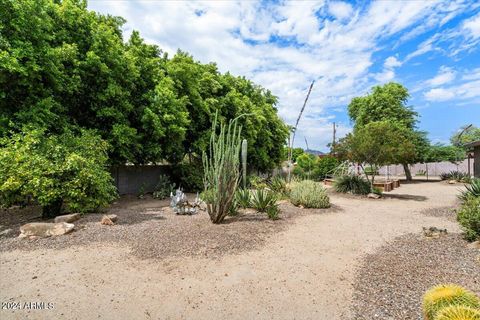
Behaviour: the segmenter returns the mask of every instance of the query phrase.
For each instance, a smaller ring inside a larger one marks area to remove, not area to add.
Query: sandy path
[[[223,257],[219,260],[174,258],[162,261],[139,260],[129,255],[128,248],[94,245],[84,248],[72,248],[54,251],[40,250],[29,252],[22,251],[2,252],[0,262],[0,301],[34,301],[53,302],[55,307],[50,310],[0,310],[0,318],[7,319],[225,319],[349,319],[349,305],[355,268],[361,256],[399,235],[411,232],[420,232],[422,226],[446,227],[450,232],[458,231],[458,225],[445,219],[425,216],[418,212],[425,208],[448,206],[454,203],[458,187],[439,183],[419,183],[400,187],[394,193],[409,195],[415,199],[383,199],[378,201],[332,197],[332,204],[341,207],[341,211],[302,217],[284,232],[274,235],[261,250]]]

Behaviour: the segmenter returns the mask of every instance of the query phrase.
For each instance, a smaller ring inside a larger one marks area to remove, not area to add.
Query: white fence
[[[468,161],[466,158],[464,161],[457,163],[446,162],[420,163],[410,165],[410,169],[413,176],[426,172],[428,169],[428,176],[438,176],[443,173],[453,171],[459,171],[465,173],[471,172],[469,173],[473,176],[473,159],[470,159],[470,172],[468,169]],[[379,175],[386,175],[388,170],[389,174],[395,176],[405,176],[404,170],[402,165],[390,165],[389,167],[385,166],[379,169]]]

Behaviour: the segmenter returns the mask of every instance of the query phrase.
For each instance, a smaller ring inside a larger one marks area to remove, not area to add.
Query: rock
[[[13,233],[13,230],[11,229],[6,229],[0,232],[0,237],[5,236],[5,237]]]
[[[443,235],[446,235],[447,233],[447,229],[440,229],[436,227],[428,227],[430,228],[423,227],[423,231],[425,236],[428,237],[437,238]]]
[[[21,233],[19,236],[20,238],[29,237],[44,237],[57,236],[69,233],[74,229],[74,224],[62,222],[60,223],[29,223],[24,225],[19,228]]]
[[[108,214],[110,215],[106,215],[111,221],[115,223],[116,221],[117,223],[118,217],[118,216],[114,214]]]
[[[470,248],[476,249],[480,249],[480,240],[473,242],[468,244],[467,246]]]
[[[449,179],[448,184],[456,184],[456,180],[450,180]]]
[[[75,213],[71,214],[63,215],[55,217],[54,222],[57,223],[65,222],[67,223],[71,223],[81,218],[81,215],[78,213]]]
[[[103,225],[114,225],[114,222],[106,215],[105,214],[102,218],[101,223]]]
[[[369,193],[367,196],[367,198],[374,199],[378,199],[382,197],[378,194],[373,193]]]

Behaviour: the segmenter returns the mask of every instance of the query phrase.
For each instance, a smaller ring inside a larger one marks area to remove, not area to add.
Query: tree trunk
[[[406,177],[407,182],[408,181],[412,181],[412,177],[411,172],[409,168],[408,164],[402,164],[403,166]]]

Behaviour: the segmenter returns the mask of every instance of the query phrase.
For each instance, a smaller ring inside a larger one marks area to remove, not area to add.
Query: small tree
[[[341,157],[352,162],[359,163],[367,179],[370,183],[373,191],[373,187],[375,176],[375,172],[366,172],[364,166],[366,164],[372,167],[378,167],[393,163],[398,163],[398,159],[404,159],[413,156],[414,150],[414,145],[409,139],[408,131],[402,127],[388,121],[376,121],[355,129],[353,133],[342,139],[336,148],[336,153]]]
[[[212,126],[209,150],[209,154],[203,152],[204,178],[204,186],[205,190],[210,196],[207,206],[207,211],[213,223],[221,223],[228,214],[233,204],[235,192],[237,190],[240,178],[240,169],[241,127],[238,126],[237,119],[231,120],[228,125],[222,123],[220,126],[220,131],[218,135],[215,133],[217,118],[216,116]]]
[[[68,211],[83,212],[90,212],[106,205],[115,198],[116,192],[111,175],[106,169],[107,157],[107,144],[97,136],[87,131],[82,131],[80,135],[75,135],[69,131],[59,136],[51,135],[46,137],[44,130],[36,129],[13,135],[10,139],[0,140],[0,199],[2,207],[11,205],[20,197],[30,197],[41,205],[43,218],[49,218],[60,214],[63,204]]]

